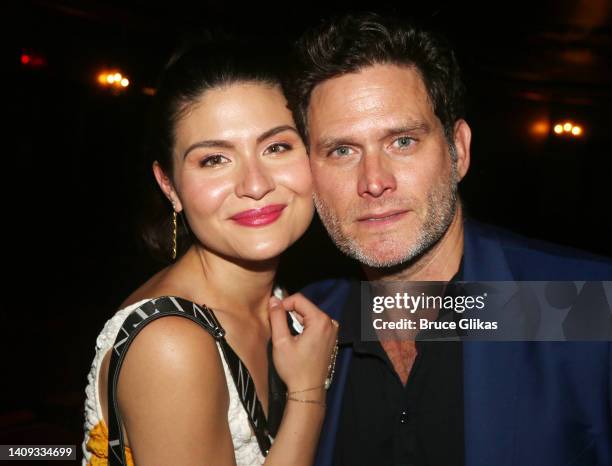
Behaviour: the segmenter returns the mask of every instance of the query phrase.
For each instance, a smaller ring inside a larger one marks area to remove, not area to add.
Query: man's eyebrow
[[[316,147],[317,152],[325,151],[326,153],[330,149],[336,147],[347,145],[352,145],[353,141],[348,137],[325,137],[317,142]]]
[[[430,132],[430,127],[426,122],[420,121],[412,121],[400,126],[390,128],[385,131],[381,139],[384,139],[390,136],[418,132]],[[351,136],[344,136],[340,137],[323,137],[316,145],[317,152],[326,151],[332,148],[341,146],[355,144]]]
[[[199,148],[208,148],[212,147],[229,149],[233,149],[235,146],[230,141],[222,140],[202,140],[190,145],[188,149],[184,152],[183,159],[193,150]],[[282,125],[269,129],[257,137],[257,143],[260,143],[268,138],[284,131],[290,130],[298,134],[297,130],[293,127],[289,125]]]
[[[430,126],[425,122],[420,121],[416,121],[408,124],[388,129],[383,135],[383,139],[388,137],[402,134],[418,132],[422,133],[426,133],[430,131]]]

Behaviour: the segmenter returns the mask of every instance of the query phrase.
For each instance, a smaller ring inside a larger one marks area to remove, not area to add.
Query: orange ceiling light
[[[570,121],[566,121],[562,122],[559,122],[553,125],[553,131],[555,135],[560,136],[580,137],[584,134],[584,130],[582,126],[574,123]]]
[[[100,86],[108,88],[112,88],[121,90],[125,90],[130,84],[129,79],[120,72],[115,70],[111,71],[106,71],[100,72],[97,76],[97,82]]]

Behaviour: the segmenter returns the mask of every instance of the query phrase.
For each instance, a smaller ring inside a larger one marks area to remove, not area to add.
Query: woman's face
[[[176,141],[174,153],[174,185],[178,199],[176,210],[182,209],[193,232],[206,249],[220,255],[245,260],[264,260],[278,256],[304,233],[311,221],[313,213],[311,173],[305,147],[296,129],[284,96],[279,87],[254,83],[239,83],[209,90],[179,120],[175,129]]]

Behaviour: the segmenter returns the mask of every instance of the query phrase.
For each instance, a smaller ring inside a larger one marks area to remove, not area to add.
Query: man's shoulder
[[[324,280],[316,281],[303,288],[300,292],[333,318],[337,318],[340,312],[347,300],[351,292],[359,283],[356,279],[346,278],[332,278]]]
[[[476,236],[481,240],[497,241],[503,250],[506,259],[513,275],[516,280],[612,280],[612,259],[574,248],[524,236],[503,228],[475,221],[470,219],[468,223],[468,234]]]

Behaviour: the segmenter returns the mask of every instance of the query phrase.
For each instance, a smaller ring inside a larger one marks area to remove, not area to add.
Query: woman
[[[272,64],[242,44],[216,44],[193,46],[170,62],[156,97],[159,117],[155,133],[161,150],[154,154],[153,172],[162,194],[172,208],[173,228],[163,232],[170,239],[175,262],[149,279],[122,304],[121,309],[106,325],[97,342],[97,351],[87,387],[84,464],[107,464],[106,455],[128,464],[149,465],[311,465],[324,413],[325,389],[333,372],[337,324],[299,294],[281,300],[273,296],[279,255],[304,233],[313,216],[311,179],[306,151],[293,122]],[[276,370],[286,385],[286,407],[269,397]],[[287,317],[292,308],[304,328],[300,336],[291,335]],[[281,424],[275,428],[269,414],[281,411]],[[163,246],[163,239],[150,234],[148,242]],[[271,338],[273,366],[268,367],[268,343]],[[191,241],[180,231],[184,223]],[[111,453],[106,449],[110,434]]]

